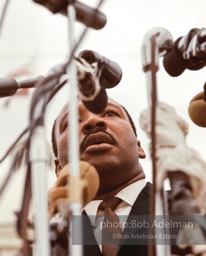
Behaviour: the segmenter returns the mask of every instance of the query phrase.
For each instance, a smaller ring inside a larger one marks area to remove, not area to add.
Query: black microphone
[[[88,50],[85,50],[80,53],[77,59],[78,75],[78,80],[79,96],[83,103],[89,111],[97,114],[102,112],[105,108],[107,104],[107,99],[106,88],[111,88],[117,85],[120,81],[122,77],[122,71],[119,65],[115,62],[105,57],[100,55],[96,52]]]
[[[28,79],[21,81],[16,81],[14,78],[10,77],[1,78],[0,81],[0,97],[4,97],[11,96],[16,93],[17,90],[23,88],[30,88],[35,87],[35,84],[44,78],[42,77],[44,76],[38,76],[38,77],[30,79]]]
[[[194,70],[198,70],[202,68],[206,65],[206,29],[203,28],[201,29],[194,28],[190,30],[188,34],[183,37],[178,38],[174,43],[174,44],[170,51],[164,56],[163,61],[163,65],[167,73],[171,76],[176,77],[182,74],[185,70],[185,69]]]
[[[97,9],[93,8],[78,1],[73,0],[75,1],[70,1],[74,7],[76,12],[76,20],[81,23],[82,23],[88,27],[98,30],[104,27],[107,21],[107,19],[105,15]],[[42,5],[48,8],[52,13],[57,14],[55,13],[60,13],[66,16],[67,16],[67,12],[68,0],[33,0],[34,2]]]

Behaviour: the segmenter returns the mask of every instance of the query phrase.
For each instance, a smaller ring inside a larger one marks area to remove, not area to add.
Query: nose
[[[102,130],[106,130],[107,126],[106,122],[100,117],[94,115],[94,116],[91,117],[86,120],[82,126],[82,131],[84,134],[88,134],[89,133],[93,130],[97,129]]]

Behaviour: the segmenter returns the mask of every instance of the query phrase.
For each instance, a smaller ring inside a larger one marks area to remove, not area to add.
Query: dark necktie
[[[119,248],[119,236],[122,232],[121,228],[119,224],[120,220],[118,216],[115,214],[114,209],[119,205],[122,200],[116,197],[114,197],[107,200],[102,201],[99,206],[99,210],[105,211],[104,212],[104,219],[102,225],[102,255],[105,256],[116,256]]]

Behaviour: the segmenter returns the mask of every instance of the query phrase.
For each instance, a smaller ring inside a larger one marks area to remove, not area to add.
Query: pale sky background
[[[201,28],[206,26],[206,20],[205,16],[206,4],[205,0],[192,1],[188,0],[146,0],[142,1],[132,0],[127,1],[119,0],[106,0],[100,10],[107,16],[107,24],[102,30],[89,29],[86,37],[78,49],[77,53],[83,50],[92,50],[119,63],[124,73],[121,82],[114,88],[107,90],[108,95],[125,105],[131,114],[136,124],[139,136],[143,147],[147,153],[147,159],[141,161],[149,180],[150,178],[151,163],[148,151],[149,142],[144,132],[139,126],[138,120],[141,111],[148,107],[148,102],[146,90],[146,75],[142,69],[141,50],[143,37],[151,28],[162,27],[168,30],[175,39],[186,34],[193,28]],[[69,54],[68,40],[69,36],[67,18],[59,14],[54,15],[46,8],[37,4],[30,0],[10,0],[3,28],[0,35],[0,78],[5,76],[14,71],[26,66],[31,73],[30,78],[39,75],[45,75],[53,66],[66,61]],[[186,120],[189,125],[189,133],[187,137],[187,144],[197,150],[205,160],[206,130],[195,125],[189,118],[187,109],[191,98],[201,91],[206,79],[205,68],[197,71],[186,70],[181,76],[175,78],[168,75],[162,65],[162,58],[159,59],[160,68],[157,74],[157,84],[159,100],[166,102],[175,108],[178,114]],[[1,135],[0,158],[20,132],[28,125],[28,116],[32,94],[28,98],[20,97],[14,98],[10,103],[8,108],[3,107],[8,98],[0,98],[0,131]],[[64,90],[50,103],[46,116],[46,130],[48,142],[50,142],[51,125],[62,104],[68,100],[68,96]],[[82,24],[75,22],[74,27],[77,39],[84,27]],[[0,166],[0,177],[4,176],[8,168],[9,162]],[[98,1],[88,0],[83,2],[95,8]],[[0,5],[0,12],[5,1],[1,0]]]

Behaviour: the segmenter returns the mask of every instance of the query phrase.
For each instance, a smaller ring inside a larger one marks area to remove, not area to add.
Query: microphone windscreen
[[[18,88],[18,84],[16,80],[14,78],[10,77],[4,77],[6,78],[1,78],[0,81],[0,97],[5,97],[10,96],[16,93],[16,92]]]
[[[53,216],[54,213],[58,212],[58,203],[62,201],[71,201],[71,191],[69,191],[69,188],[74,187],[74,184],[69,183],[70,179],[69,179],[71,171],[70,170],[70,165],[68,164],[61,169],[57,179],[53,187],[50,189],[49,194],[49,206],[50,216]],[[78,183],[79,186],[81,186],[79,191],[75,186],[75,192],[78,199],[79,195],[78,192],[82,190],[82,199],[81,197],[82,205],[84,206],[92,200],[96,194],[99,187],[99,176],[95,168],[87,162],[83,161],[79,162],[80,173],[80,177],[81,183]]]
[[[83,161],[80,161],[79,163],[80,173],[80,177],[84,182],[86,184],[83,195],[83,205],[85,205],[92,200],[96,193],[99,187],[99,176],[95,168],[87,162]],[[69,170],[70,166],[68,165],[66,165],[60,172],[59,176],[56,183],[56,186],[63,186],[67,185],[65,183],[66,178],[70,172]]]
[[[173,77],[176,77],[182,74],[186,68],[188,64],[188,61],[184,60],[180,52],[177,51],[178,47],[177,45],[179,41],[182,38],[178,38],[180,39],[177,39],[174,45],[171,49],[163,58],[163,64],[164,68],[169,75]]]
[[[91,165],[87,162],[83,161],[80,161],[80,166],[81,178],[83,179],[85,186],[85,188],[83,194],[83,205],[85,205],[91,201],[95,196],[99,188],[100,180],[99,181],[99,176],[96,169]]]
[[[91,112],[95,114],[98,114],[102,112],[105,108],[107,104],[108,99],[107,94],[105,88],[101,87],[100,91],[99,92],[95,98],[91,101],[87,100],[89,101],[82,100],[83,103],[86,108]]]
[[[188,109],[188,112],[191,119],[196,125],[202,127],[206,127],[206,102],[204,100],[204,92],[201,92],[194,96],[190,102]]]
[[[121,81],[122,75],[122,70],[118,63],[109,59],[105,57],[103,57],[103,58],[99,65],[99,69],[101,70],[100,83],[101,84],[106,88],[112,88],[116,86]]]
[[[74,6],[76,14],[76,20],[81,23],[82,23],[88,27],[99,30],[99,29],[103,28],[106,24],[107,20],[106,16],[100,11],[76,0],[74,1],[69,2],[68,0],[33,0],[35,3],[40,4],[44,6],[49,9],[52,13],[57,14],[55,13],[60,13],[67,16],[67,10],[68,4],[72,4]]]
[[[86,5],[78,1],[74,1],[74,5],[76,12],[76,20],[80,22],[91,28],[98,30],[103,28],[106,24],[107,20],[106,16],[100,11],[99,10]]]

